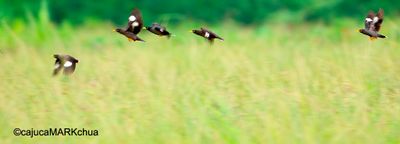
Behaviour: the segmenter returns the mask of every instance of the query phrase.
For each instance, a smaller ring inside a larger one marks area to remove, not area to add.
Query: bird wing
[[[126,30],[127,31],[131,32],[135,34],[137,34],[142,30],[143,26],[143,22],[141,12],[140,13],[139,9],[134,9],[131,13],[131,14],[128,20],[129,20],[128,23]]]
[[[368,30],[369,30],[374,27],[373,24],[373,20],[375,16],[375,13],[371,11],[370,11],[365,19],[365,23],[364,21],[365,25],[365,29]]]
[[[204,35],[203,36],[207,38],[213,38],[211,37],[215,35],[215,34],[209,30],[205,28],[201,27],[200,29]]]
[[[376,17],[378,18],[376,19],[378,20],[374,21],[374,29],[375,27],[374,31],[378,32],[380,30],[381,26],[382,22],[383,24],[384,13],[383,9],[379,9],[378,13]]]
[[[200,30],[206,32],[210,32],[208,29],[201,27]]]
[[[53,76],[57,75],[59,72],[63,67],[61,63],[61,61],[58,57],[57,59],[58,55],[56,58],[56,55],[54,56],[56,59],[53,72]]]
[[[160,25],[161,24],[156,24],[158,25],[154,25],[156,30],[163,33],[165,30],[166,32],[166,28],[165,27]]]
[[[74,71],[76,67],[76,62],[72,61],[68,60],[70,61],[66,61],[63,66],[64,68],[64,69],[63,73],[67,75],[72,74]]]
[[[80,61],[75,58],[69,55],[67,55],[65,56],[66,60],[63,65],[64,69],[64,74],[68,75],[73,73],[76,67],[76,63],[77,63]]]
[[[224,39],[222,38],[215,33],[207,29],[203,28],[201,28],[202,31],[209,34],[209,37],[207,38],[216,38],[222,40]]]

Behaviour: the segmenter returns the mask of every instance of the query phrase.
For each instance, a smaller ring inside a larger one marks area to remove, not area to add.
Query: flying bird
[[[131,32],[122,30],[123,29],[115,29],[115,31],[123,35],[128,38],[128,41],[139,41],[143,42],[145,41],[140,38],[135,34]]]
[[[223,41],[225,40],[216,34],[212,32],[211,31],[204,28],[200,28],[200,30],[191,30],[190,32],[194,33],[195,34],[203,37],[207,39],[208,39],[209,42],[212,43],[214,42],[214,39],[218,39]]]
[[[157,23],[153,23],[152,25],[148,27],[145,27],[143,28],[159,36],[167,36],[169,39],[171,35],[170,31],[169,33],[166,28]]]
[[[128,38],[129,41],[140,41],[144,42],[144,40],[143,40],[137,36],[140,31],[142,30],[143,26],[143,22],[141,13],[139,9],[134,9],[131,13],[128,19],[128,24],[125,29],[118,28],[113,30],[123,35]]]
[[[79,61],[75,58],[69,55],[54,54],[54,58],[56,59],[53,74],[53,76],[55,76],[62,70],[63,70],[63,74],[68,75],[72,74],[75,71],[76,65]]]
[[[383,23],[384,12],[383,9],[379,9],[378,13],[376,15],[374,12],[370,11],[367,16],[364,22],[365,23],[365,27],[366,28],[357,30],[361,33],[370,37],[370,40],[373,40],[379,38],[385,38],[387,37],[383,35],[378,33],[381,28],[381,24]]]

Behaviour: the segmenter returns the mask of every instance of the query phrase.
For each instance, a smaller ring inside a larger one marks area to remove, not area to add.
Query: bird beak
[[[111,31],[116,32],[116,30],[114,29]]]
[[[193,30],[189,30],[188,32],[193,33]]]

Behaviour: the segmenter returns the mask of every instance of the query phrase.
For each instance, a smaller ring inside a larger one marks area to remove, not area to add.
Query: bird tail
[[[168,37],[169,40],[171,37],[176,37],[176,35],[170,34],[166,37]]]
[[[379,34],[378,33],[378,37],[381,38],[386,38],[386,36]]]
[[[146,42],[144,40],[138,37],[133,41]]]

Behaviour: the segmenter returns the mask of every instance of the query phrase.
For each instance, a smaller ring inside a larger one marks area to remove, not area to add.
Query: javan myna
[[[161,26],[161,25],[157,23],[153,23],[151,26],[147,27],[145,27],[145,29],[159,36],[167,36],[169,39],[171,35],[164,26]]]
[[[204,28],[199,29],[201,30],[192,30],[191,32],[195,34],[203,37],[207,39],[208,39],[209,42],[212,43],[214,42],[214,39],[219,39],[223,41],[224,39],[220,37],[214,33]]]
[[[379,11],[376,15],[374,12],[370,11],[365,20],[365,28],[363,29],[359,29],[359,32],[370,37],[371,41],[372,40],[379,38],[385,38],[387,37],[383,35],[378,33],[381,27],[381,25],[383,21],[384,13],[383,9],[379,9]]]
[[[129,19],[127,27],[124,29],[122,29],[118,28],[113,31],[115,31],[123,35],[128,38],[129,41],[140,41],[144,42],[145,41],[141,39],[136,35],[142,30],[143,26],[143,22],[141,12],[140,13],[139,9],[134,9],[131,13],[130,18],[129,16],[128,21]]]
[[[76,67],[76,63],[80,62],[75,58],[69,55],[54,54],[54,58],[56,59],[55,64],[54,70],[53,72],[53,76],[57,75],[63,68],[63,72],[65,75],[69,75],[73,73]]]

